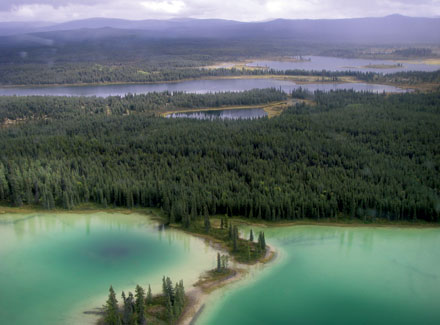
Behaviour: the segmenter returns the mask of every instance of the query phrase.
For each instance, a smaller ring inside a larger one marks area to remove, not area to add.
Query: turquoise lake
[[[274,261],[264,266],[252,268],[248,276],[243,280],[216,292],[206,301],[206,307],[195,324],[379,324],[440,324],[440,229],[297,226],[293,227],[265,228],[266,240],[279,253]],[[120,297],[121,290],[133,290],[136,284],[146,287],[151,283],[153,292],[160,292],[162,275],[170,276],[174,280],[183,279],[188,290],[202,272],[216,266],[216,252],[199,239],[177,231],[162,229],[146,216],[139,214],[107,213],[102,212],[88,214],[52,213],[0,214],[0,324],[92,324],[97,319],[95,315],[84,314],[85,311],[96,311],[105,301],[111,283]],[[249,227],[241,227],[242,236],[248,236]]]
[[[103,213],[85,214],[4,214],[0,216],[0,323],[9,325],[22,324],[93,324],[97,316],[84,314],[84,311],[93,311],[105,303],[109,286],[113,285],[119,297],[122,290],[133,290],[137,283],[145,287],[151,284],[153,292],[160,292],[162,276],[169,276],[175,281],[183,279],[187,289],[197,280],[200,273],[215,266],[216,260],[216,252],[207,246],[203,241],[180,232],[169,230],[161,230],[145,216],[136,214]]]
[[[198,320],[197,324],[254,324],[440,324],[440,229],[359,228],[307,226],[265,229],[266,241],[280,251],[277,259],[232,288],[224,290],[213,297]]]

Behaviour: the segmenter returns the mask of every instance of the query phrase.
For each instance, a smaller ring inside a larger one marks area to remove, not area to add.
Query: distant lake
[[[129,93],[134,94],[143,94],[153,92],[161,92],[165,91],[174,92],[180,91],[200,94],[213,92],[240,91],[244,91],[253,89],[276,88],[280,88],[286,92],[290,92],[300,87],[313,91],[318,90],[327,91],[341,89],[352,89],[356,91],[391,92],[406,92],[406,90],[392,86],[360,83],[328,84],[313,84],[299,85],[291,81],[266,78],[258,79],[214,79],[150,84],[129,84],[107,85],[79,86],[61,86],[39,87],[22,87],[0,88],[0,95],[7,96],[94,96],[98,97],[119,96],[124,96]]]
[[[254,109],[236,109],[216,110],[200,111],[190,112],[174,113],[167,116],[167,118],[187,118],[203,120],[228,119],[236,120],[239,119],[255,119],[267,116],[267,112],[260,108],[256,108]]]
[[[257,67],[266,67],[278,70],[295,70],[320,71],[324,70],[331,71],[348,71],[371,72],[382,73],[386,74],[404,71],[435,71],[440,69],[440,65],[432,65],[421,63],[402,63],[402,66],[384,69],[371,67],[367,67],[370,66],[384,65],[393,66],[397,65],[396,61],[378,60],[352,59],[331,57],[313,56],[304,57],[305,60],[309,60],[311,61],[298,62],[276,61],[265,60],[257,61],[247,64],[248,66]]]

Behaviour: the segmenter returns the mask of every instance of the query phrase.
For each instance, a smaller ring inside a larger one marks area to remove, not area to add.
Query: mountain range
[[[145,20],[135,21],[119,19],[99,18],[72,21],[58,24],[52,24],[44,22],[23,23],[15,22],[0,22],[0,36],[28,41],[36,38],[65,39],[73,39],[106,38],[114,35],[125,36],[134,35],[149,38],[182,38],[239,39],[263,39],[274,38],[301,42],[363,44],[440,44],[440,18],[418,18],[395,15],[379,18],[334,19],[318,20],[296,20],[280,19],[263,22],[244,22],[216,19],[183,19],[161,20]]]

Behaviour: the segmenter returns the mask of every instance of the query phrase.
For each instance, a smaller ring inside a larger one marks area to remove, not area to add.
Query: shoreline
[[[206,307],[208,298],[215,292],[228,286],[228,285],[235,284],[245,279],[248,274],[255,268],[260,265],[265,265],[275,260],[278,255],[276,250],[275,250],[270,246],[265,246],[267,247],[265,256],[260,260],[253,264],[245,264],[234,261],[233,260],[234,266],[230,268],[232,275],[227,275],[224,279],[216,280],[208,280],[205,282],[202,280],[192,285],[192,288],[187,293],[189,299],[188,304],[185,308],[180,318],[177,323],[179,325],[193,325],[201,315]],[[200,276],[203,280],[203,277],[208,271]],[[216,246],[211,246],[216,250]]]
[[[191,232],[180,227],[170,226],[171,229],[202,239],[212,248],[217,251],[226,252],[231,259],[230,273],[223,278],[209,278],[209,274],[210,270],[206,270],[202,273],[198,275],[199,281],[190,284],[190,289],[187,290],[188,302],[177,323],[183,325],[194,324],[206,308],[208,299],[213,293],[244,280],[252,271],[258,270],[258,266],[266,265],[276,260],[279,254],[274,247],[268,245],[265,255],[254,263],[249,264],[236,262],[232,255],[226,249],[223,242],[210,236]],[[330,221],[325,219],[318,222],[309,220],[305,220],[290,222],[271,223],[260,220],[248,220],[241,218],[231,218],[230,220],[235,223],[245,225],[252,225],[269,228],[280,227],[309,226],[346,227],[387,228],[410,228],[417,229],[436,228],[440,227],[440,223],[433,223],[419,222],[415,223],[407,222],[371,223],[364,223],[360,220],[355,220],[352,222]],[[34,207],[23,207],[19,208],[0,206],[0,216],[5,214],[42,213],[58,213],[79,214],[84,213],[88,214],[100,212],[107,213],[120,213],[127,214],[138,213],[146,216],[159,225],[163,220],[159,212],[154,209],[142,208],[137,209],[115,208],[100,209],[95,206],[82,207],[72,210],[60,210],[62,209],[48,211]],[[91,308],[85,311],[95,310],[96,305]],[[214,222],[218,221],[216,216],[213,216]]]

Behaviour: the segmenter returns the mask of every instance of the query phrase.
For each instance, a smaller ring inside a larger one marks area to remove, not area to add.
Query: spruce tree
[[[149,284],[148,288],[146,300],[146,304],[149,305],[151,305],[153,301],[152,290],[151,292],[151,287]]]
[[[250,231],[249,241],[253,242],[254,238],[253,231],[251,228]]]
[[[132,293],[130,291],[129,294],[127,298],[125,299],[124,303],[123,316],[122,320],[124,325],[131,325],[136,323],[135,312],[134,298]]]
[[[106,324],[113,325],[119,325],[121,324],[121,320],[119,312],[118,304],[114,290],[111,285],[109,290],[109,294],[108,299],[105,306],[104,305],[105,319]]]
[[[136,299],[135,303],[137,316],[137,320],[139,325],[143,325],[146,324],[145,313],[145,292],[143,288],[138,285],[137,284],[135,291],[135,295]]]
[[[171,303],[175,303],[174,302],[175,295],[173,285],[171,280],[168,276],[166,279],[166,295],[169,296]]]
[[[220,254],[218,251],[217,258],[217,272],[220,272],[221,270],[221,259]]]
[[[166,308],[167,316],[169,323],[172,323],[174,319],[173,307],[172,306],[171,301],[169,296],[167,296],[166,299]]]

